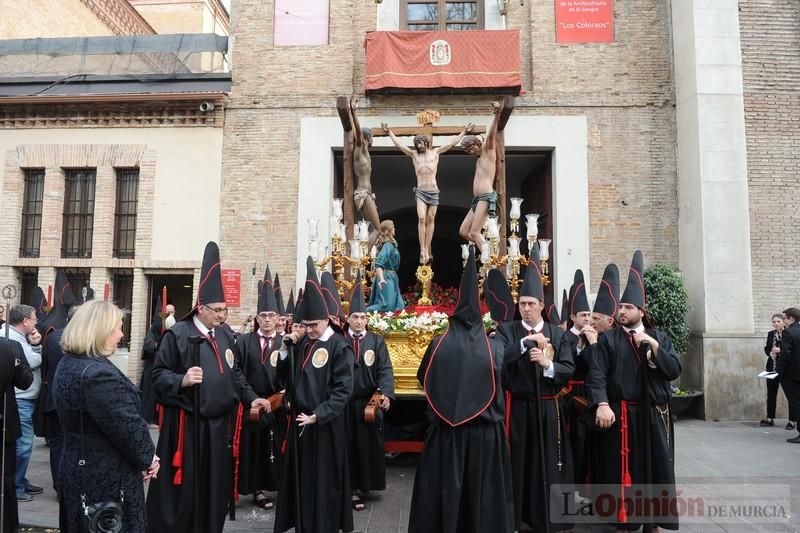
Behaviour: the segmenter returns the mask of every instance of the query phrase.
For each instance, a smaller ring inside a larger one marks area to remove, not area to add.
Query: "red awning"
[[[366,93],[403,91],[434,92],[441,90],[464,93],[493,91],[518,95],[521,89],[519,32],[515,30],[420,32],[414,31],[377,31],[368,33],[365,41],[366,57]]]

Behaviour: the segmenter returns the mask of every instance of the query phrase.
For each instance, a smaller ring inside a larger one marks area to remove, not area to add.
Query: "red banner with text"
[[[556,42],[561,43],[589,43],[593,42],[606,43],[614,41],[614,29],[613,0],[555,0]]]
[[[239,270],[224,269],[221,271],[224,297],[225,295],[225,301],[228,307],[240,307],[241,277],[241,271]]]
[[[520,64],[520,43],[518,30],[493,30],[489,31],[451,31],[433,32],[411,31],[374,31],[367,34],[365,45],[367,70],[365,84],[366,92],[390,92],[394,90],[459,90],[463,92],[504,89],[506,94],[519,94],[521,87]]]

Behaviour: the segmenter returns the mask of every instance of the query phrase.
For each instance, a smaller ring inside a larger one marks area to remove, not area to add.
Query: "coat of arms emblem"
[[[447,41],[443,40],[436,40],[431,43],[430,48],[430,63],[434,66],[448,65],[451,61],[451,47]]]

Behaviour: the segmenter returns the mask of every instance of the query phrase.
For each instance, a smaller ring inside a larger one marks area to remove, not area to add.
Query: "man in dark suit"
[[[5,421],[3,419],[5,443],[4,441],[3,459],[5,464],[3,481],[4,485],[4,501],[0,502],[4,507],[4,518],[1,531],[15,532],[18,530],[18,515],[15,486],[16,456],[16,441],[21,432],[14,387],[23,390],[29,388],[33,381],[33,375],[19,343],[15,341],[0,339],[0,394],[4,396]]]
[[[780,376],[780,382],[786,395],[789,405],[789,420],[797,423],[800,418],[800,309],[792,307],[783,311],[786,326],[783,332],[780,355],[777,360],[777,370]],[[797,437],[787,439],[788,442],[800,444],[800,428]]]

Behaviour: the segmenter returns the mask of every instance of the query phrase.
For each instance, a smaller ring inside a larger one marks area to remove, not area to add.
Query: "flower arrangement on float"
[[[368,329],[384,336],[393,333],[409,333],[437,335],[446,331],[448,324],[448,314],[441,311],[422,312],[418,313],[413,311],[403,310],[396,313],[391,312],[383,313],[369,313],[368,318]],[[492,322],[489,312],[482,315],[484,325],[487,331],[492,328]]]

